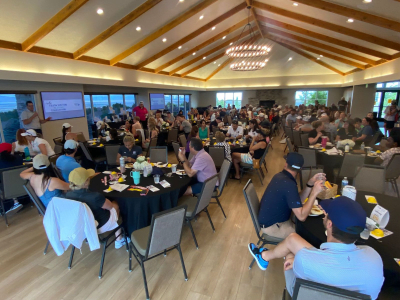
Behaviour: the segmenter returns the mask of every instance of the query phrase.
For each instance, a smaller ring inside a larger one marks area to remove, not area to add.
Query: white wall
[[[375,98],[376,88],[376,84],[371,84],[366,87],[366,85],[360,85],[354,86],[353,92],[353,96],[351,110],[352,118],[359,117],[357,118],[362,118],[366,116],[369,111],[370,113],[373,109]]]

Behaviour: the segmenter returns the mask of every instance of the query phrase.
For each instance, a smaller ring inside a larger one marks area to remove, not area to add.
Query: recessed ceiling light
[[[182,47],[183,46],[179,46],[178,49],[181,49]]]
[[[204,15],[201,15],[199,18],[201,21],[204,17]]]
[[[318,60],[320,60],[319,56],[317,59]]]
[[[371,3],[373,1],[371,0],[363,0],[364,3]]]
[[[204,56],[203,59],[204,60],[207,58]]]
[[[347,20],[347,23],[353,23],[354,21],[354,19],[350,18]]]
[[[216,64],[216,61],[213,63]]]
[[[268,59],[265,59],[265,62],[268,62]]]
[[[287,60],[291,61],[293,58],[291,57]]]
[[[136,26],[136,31],[141,31],[141,27],[139,25],[137,28]]]
[[[295,2],[294,1],[293,6],[296,6],[296,8],[299,4]]]
[[[195,51],[192,55],[194,55],[192,56],[196,55],[196,53]]]
[[[212,30],[215,30],[216,29],[215,25],[213,28],[212,26]]]
[[[184,2],[184,0],[179,0],[179,2]]]
[[[104,13],[103,9],[99,8],[97,10],[97,14],[102,15]]]
[[[166,37],[165,39],[164,37],[162,41],[165,43],[167,41]]]
[[[323,57],[323,55],[320,55],[320,57]]]
[[[221,39],[226,39],[226,36],[225,36]]]
[[[220,64],[219,64],[218,67],[222,65]]]
[[[231,41],[230,46],[233,45],[233,41],[232,43]]]

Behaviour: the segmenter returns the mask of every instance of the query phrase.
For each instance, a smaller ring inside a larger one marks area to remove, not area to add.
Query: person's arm
[[[120,161],[121,155],[120,153],[117,154],[116,163],[118,165],[120,165]]]
[[[60,178],[52,177],[51,180],[49,188],[54,191],[56,189],[66,191],[70,190],[70,188],[69,183],[66,182],[59,179]]]
[[[362,141],[368,136],[366,134],[362,134],[360,137],[356,138],[355,137],[355,141]]]
[[[207,130],[207,138],[209,138],[210,132],[209,128],[205,127]]]
[[[384,160],[383,161],[381,157],[377,157],[374,161],[373,164],[377,165],[381,165],[382,164]]]
[[[47,150],[45,144],[39,144],[38,146],[40,150],[41,154],[47,155]]]
[[[318,132],[316,137],[314,138],[310,137],[308,138],[309,140],[309,144],[312,145],[316,143],[317,143],[318,139],[322,136],[322,133],[320,132]]]
[[[316,182],[321,179],[324,183],[326,180],[326,175],[323,173],[318,173],[308,180],[308,181],[305,188],[300,192],[300,197],[303,204],[305,200],[309,195]]]
[[[185,148],[183,147],[182,146],[179,150],[178,156],[179,160],[183,163],[183,166],[186,173],[189,177],[193,177],[197,174],[197,170],[193,170],[190,166],[189,162],[186,158],[185,153]]]
[[[43,124],[51,120],[53,118],[49,117],[43,120],[39,119],[41,125],[42,124]]]
[[[20,173],[20,177],[25,180],[29,180],[34,173],[33,172],[33,167],[26,169]]]
[[[231,132],[231,127],[229,127],[226,135],[228,137],[232,136],[231,135],[230,130]]]
[[[308,198],[309,198],[307,202],[301,207],[297,208],[293,208],[292,210],[296,217],[301,221],[305,221],[311,210],[313,206],[317,196],[323,189],[324,183],[325,182],[321,180],[317,180],[319,181],[315,182],[314,186]]]
[[[34,118],[38,116],[38,114],[36,111],[30,118],[24,119],[22,121],[24,125],[26,125],[30,124],[33,120]],[[24,115],[25,117],[25,114]]]
[[[12,149],[11,154],[14,154],[15,150],[15,146],[16,148],[15,143],[14,141],[12,144]]]
[[[235,138],[237,139],[241,139],[243,136],[243,129],[242,126],[240,130],[239,128],[239,135]]]

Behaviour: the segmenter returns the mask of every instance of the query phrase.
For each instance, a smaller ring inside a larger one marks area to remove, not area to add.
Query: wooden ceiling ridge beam
[[[391,55],[365,47],[351,43],[338,39],[325,35],[318,33],[299,27],[272,19],[261,15],[257,15],[257,19],[261,22],[268,25],[272,25],[291,31],[298,33],[329,43],[339,46],[351,49],[358,52],[381,58],[387,60],[391,60]]]
[[[247,30],[247,31],[238,35],[227,41],[208,51],[191,60],[169,72],[170,75],[172,75],[200,60],[204,57],[206,57],[213,54],[226,47],[231,43],[233,43],[239,39],[239,37],[245,37],[250,34],[250,30]]]
[[[271,13],[281,15],[285,17],[293,19],[336,32],[346,35],[351,36],[357,39],[363,40],[373,44],[379,45],[384,47],[400,51],[400,43],[395,42],[378,37],[345,27],[324,21],[323,20],[310,17],[267,4],[257,1],[253,1],[253,6]]]
[[[212,63],[216,60],[223,57],[225,55],[225,51],[221,53],[202,63],[187,71],[182,74],[180,74],[180,78],[181,76],[182,78],[195,71],[202,68],[207,65],[211,64]]]
[[[263,38],[264,38],[264,34],[261,28],[254,9],[252,6],[252,2],[254,1],[250,0],[246,0],[247,8],[250,9],[251,15],[254,17],[256,25],[262,37]]]
[[[143,61],[136,66],[140,69],[151,63],[161,57],[165,55],[174,50],[205,32],[227,19],[246,8],[245,3],[241,3],[227,12],[208,23],[190,34],[176,42],[170,46],[149,58]]]
[[[90,0],[72,0],[49,20],[45,23],[31,35],[22,43],[22,51],[27,51],[29,50],[42,39],[69,17],[81,7]]]
[[[233,61],[233,58],[228,58],[225,62],[221,64],[218,68],[211,73],[205,80],[206,81],[210,80],[210,79],[223,69],[230,63]]]
[[[116,33],[135,20],[162,1],[163,0],[148,0],[142,4],[111,26],[73,53],[74,59],[78,59],[86,53]]]
[[[377,65],[379,61],[375,61],[359,55],[349,52],[321,43],[296,35],[283,31],[277,29],[264,26],[263,26],[267,32],[271,33],[288,38],[294,40],[305,43],[309,45],[329,51],[334,53],[340,55],[353,59],[372,65]]]
[[[222,38],[246,25],[248,23],[248,19],[246,18],[220,33],[209,39],[197,46],[189,50],[168,62],[159,67],[155,69],[157,73],[166,68],[174,64],[198,51],[219,40]],[[251,17],[250,22],[254,19]]]
[[[182,23],[196,14],[200,12],[218,0],[203,0],[193,7],[186,11],[182,13],[167,24],[163,26],[151,34],[147,36],[137,43],[111,59],[110,64],[113,65],[119,62],[137,51],[150,43]]]
[[[357,20],[377,26],[395,31],[400,32],[400,22],[375,15],[362,11],[358,10],[345,6],[322,0],[291,0],[309,6],[343,16]]]

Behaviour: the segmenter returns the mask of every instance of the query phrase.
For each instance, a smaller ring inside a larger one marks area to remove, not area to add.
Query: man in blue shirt
[[[262,270],[266,270],[270,260],[285,257],[284,267],[287,291],[292,295],[296,278],[299,278],[357,292],[371,296],[371,299],[377,299],[384,281],[383,272],[383,263],[379,254],[372,248],[368,246],[356,246],[355,243],[364,229],[366,221],[366,214],[360,204],[346,197],[342,196],[337,198],[321,201],[320,205],[325,215],[323,222],[327,236],[327,243],[322,243],[319,250],[315,248],[296,233],[291,234],[273,249],[258,248],[253,244],[249,244],[249,250]]]
[[[292,211],[300,221],[304,221],[309,214],[315,201],[317,195],[322,191],[325,181],[325,174],[319,173],[308,180],[307,185],[299,195],[296,178],[304,163],[304,160],[301,154],[293,152],[287,155],[286,162],[283,171],[274,176],[268,186],[261,200],[259,213],[258,217],[259,223],[262,228],[263,233],[279,238],[284,239],[291,233],[295,232],[294,224],[290,219]],[[309,202],[303,203],[308,196]]]
[[[56,163],[56,167],[61,171],[63,179],[67,182],[69,183],[69,175],[71,171],[82,166],[76,161],[74,157],[77,151],[77,143],[73,140],[67,140],[64,145],[64,149],[65,155],[60,156],[57,160]]]

